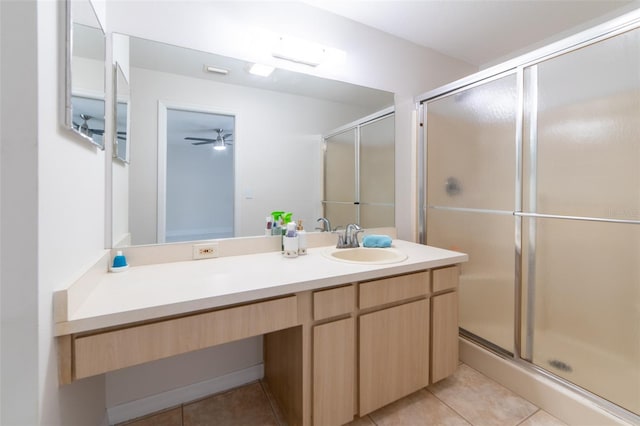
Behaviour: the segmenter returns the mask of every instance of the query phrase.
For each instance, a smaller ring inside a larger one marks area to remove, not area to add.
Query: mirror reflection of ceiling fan
[[[73,122],[74,128],[82,134],[91,137],[94,135],[104,135],[104,129],[94,128],[89,127],[89,120],[95,117],[90,115],[81,113],[79,116],[84,121],[80,124]],[[117,138],[122,140],[126,140],[126,132],[120,131],[117,134]]]
[[[229,131],[222,129],[214,129],[214,131],[218,133],[215,139],[205,138],[189,137],[185,137],[185,140],[196,141],[198,142],[192,142],[192,145],[198,145],[213,144],[213,148],[216,150],[222,150],[226,149],[226,146],[231,146],[232,137],[233,135]],[[230,133],[224,133],[228,131]]]
[[[80,133],[89,137],[91,137],[94,135],[104,135],[104,129],[94,128],[89,127],[89,121],[94,117],[87,114],[80,113],[79,116],[84,121],[80,124],[73,122],[74,128]]]

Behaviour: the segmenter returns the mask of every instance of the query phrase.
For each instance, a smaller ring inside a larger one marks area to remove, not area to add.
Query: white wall
[[[37,117],[36,56],[36,7],[31,4],[12,2],[0,2],[0,101],[1,143],[0,188],[0,212],[2,243],[0,248],[1,320],[1,357],[0,361],[1,403],[0,424],[37,424],[38,414],[34,409],[38,403],[38,292],[37,257],[33,254],[37,249],[37,126]]]
[[[105,158],[104,153],[74,137],[60,126],[60,54],[62,22],[58,2],[1,2],[2,77],[2,204],[2,413],[0,421],[3,425],[99,425],[104,417],[104,377],[82,381],[62,388],[58,388],[56,350],[53,337],[52,306],[52,292],[74,280],[85,265],[95,262],[103,252],[104,242]]]
[[[38,262],[39,392],[40,424],[78,425],[99,424],[104,416],[104,377],[98,377],[59,388],[57,381],[57,360],[56,347],[52,336],[53,326],[52,297],[53,291],[64,287],[77,278],[83,267],[92,264],[103,254],[105,209],[105,154],[61,128],[59,118],[56,113],[60,102],[59,83],[61,79],[57,66],[60,45],[55,35],[60,33],[62,22],[58,20],[60,5],[56,2],[38,2],[38,75],[37,79],[38,95],[38,167],[37,171],[38,217],[38,243],[37,250]]]

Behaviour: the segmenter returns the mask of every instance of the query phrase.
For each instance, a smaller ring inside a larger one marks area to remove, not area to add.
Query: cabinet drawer
[[[76,338],[74,342],[75,379],[82,378],[158,359],[287,328],[298,324],[297,305],[297,296],[281,298],[174,319]]]
[[[416,273],[360,283],[359,308],[364,309],[375,306],[399,301],[428,294],[430,280],[428,271],[425,271]]]
[[[433,291],[434,293],[446,290],[449,290],[457,288],[459,281],[459,268],[456,264],[456,266],[433,270]]]
[[[314,292],[313,297],[313,316],[314,320],[319,320],[332,317],[350,313],[354,310],[355,304],[355,287],[352,285]]]

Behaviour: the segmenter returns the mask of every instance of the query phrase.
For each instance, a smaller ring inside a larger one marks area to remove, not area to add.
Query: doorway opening
[[[166,135],[166,143],[159,150],[159,176],[162,176],[159,184],[158,213],[158,242],[175,242],[234,237],[234,189],[235,115],[176,107],[166,107],[166,117],[164,131]]]

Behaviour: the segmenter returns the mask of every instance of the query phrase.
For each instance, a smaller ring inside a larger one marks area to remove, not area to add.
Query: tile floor
[[[376,426],[461,425],[486,426],[560,426],[564,423],[468,366],[461,363],[455,374],[450,377],[427,388],[422,389],[400,400],[352,422],[348,426]],[[282,420],[278,409],[268,396],[268,390],[263,382],[253,382],[245,386],[201,399],[133,421],[121,424],[121,426],[153,426],[266,425],[280,426],[286,424]]]

